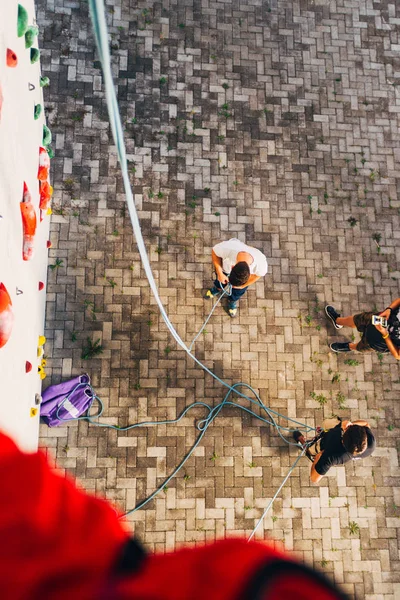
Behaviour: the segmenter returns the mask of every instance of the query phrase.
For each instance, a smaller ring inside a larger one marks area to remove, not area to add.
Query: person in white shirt
[[[226,284],[230,283],[232,287],[231,293],[228,297],[228,313],[233,319],[237,314],[237,301],[246,291],[249,286],[267,273],[268,268],[267,259],[261,251],[253,247],[247,245],[235,238],[214,245],[212,252],[212,260],[216,273],[216,279],[213,287],[206,292],[206,298],[211,298],[220,293]]]

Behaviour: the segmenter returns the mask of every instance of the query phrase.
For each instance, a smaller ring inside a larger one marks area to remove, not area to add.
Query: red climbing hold
[[[18,62],[17,56],[15,52],[8,48],[7,50],[6,57],[6,62],[8,67],[16,67]]]
[[[47,249],[51,248],[52,247],[52,243],[49,239],[46,244]]]
[[[32,202],[30,193],[25,182],[24,181],[23,198],[20,207],[23,225],[23,260],[25,261],[29,260],[33,257],[34,245],[34,238],[36,231],[37,220],[36,219],[36,213]]]
[[[41,181],[46,181],[48,178],[48,173],[50,166],[50,160],[47,152],[45,148],[41,147],[40,146],[39,153],[39,165],[37,178]]]
[[[40,281],[39,282],[38,287],[39,291],[42,291],[44,288],[44,283]]]
[[[32,364],[28,361],[26,361],[25,368],[25,372],[28,373],[32,370]]]
[[[14,316],[12,308],[12,302],[9,294],[6,288],[3,283],[0,283],[0,348],[2,348],[7,342],[11,334],[12,329],[14,321]]]

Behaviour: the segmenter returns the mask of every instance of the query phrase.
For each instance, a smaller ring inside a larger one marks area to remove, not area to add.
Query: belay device
[[[59,384],[48,387],[42,394],[42,401],[40,411],[40,415],[43,420],[48,426],[53,427],[57,426],[67,421],[75,420],[88,411],[89,411],[96,397],[90,384],[90,378],[88,374],[84,374]]]

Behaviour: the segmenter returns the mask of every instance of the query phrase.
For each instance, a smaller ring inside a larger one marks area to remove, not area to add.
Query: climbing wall
[[[45,340],[41,338],[44,325],[45,291],[51,189],[49,179],[49,160],[51,135],[45,124],[43,113],[43,86],[48,82],[40,77],[40,58],[33,0],[27,0],[21,5],[14,0],[8,0],[1,5],[0,34],[0,428],[9,433],[20,446],[26,449],[33,449],[37,446],[41,381],[45,374]]]

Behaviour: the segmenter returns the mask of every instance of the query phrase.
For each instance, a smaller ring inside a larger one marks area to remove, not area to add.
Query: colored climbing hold
[[[48,153],[48,155],[50,159],[54,158],[54,153],[53,149],[49,144],[48,146],[47,144],[46,149]]]
[[[45,181],[40,183],[40,199],[39,208],[43,211],[47,211],[53,191],[53,187],[50,185],[48,181]]]
[[[39,60],[40,54],[40,53],[39,49],[35,48],[31,48],[30,51],[30,61],[33,65],[35,63]]]
[[[50,160],[46,149],[40,146],[39,153],[39,164],[37,178],[41,181],[46,181],[48,178],[48,174],[50,166]],[[43,136],[44,134],[44,130],[43,128]],[[44,124],[44,129],[46,126]]]
[[[14,314],[12,308],[12,302],[9,294],[6,288],[3,283],[0,283],[0,349],[6,344],[10,337],[14,321]]]
[[[49,250],[52,246],[52,243],[49,239],[46,243],[47,250],[48,248]]]
[[[33,110],[33,118],[34,118],[36,122],[42,113],[42,105],[40,104],[35,104],[35,108]]]
[[[28,373],[32,370],[32,364],[28,361],[26,361],[25,366],[25,372]]]
[[[28,28],[28,14],[26,9],[20,4],[18,4],[17,30],[17,33],[18,37],[22,37],[26,32]]]
[[[43,353],[43,349],[42,347],[38,347],[37,352],[37,357],[41,357]]]
[[[52,139],[52,135],[50,129],[45,125],[43,125],[43,138],[42,142],[43,146],[47,146],[51,143]]]
[[[32,407],[30,409],[30,417],[35,417],[38,413],[38,408]]]
[[[40,380],[41,378],[42,380],[46,378],[46,375],[44,370],[42,366],[40,364],[38,367],[38,372],[40,376]]]
[[[15,52],[8,48],[7,47],[6,56],[6,62],[7,66],[13,68],[17,66],[18,62],[17,56]]]
[[[36,219],[36,213],[32,201],[30,193],[25,182],[24,181],[23,198],[20,207],[23,225],[23,260],[25,261],[29,260],[33,257],[34,245],[34,239],[36,231],[37,220]]]
[[[29,26],[25,34],[25,48],[27,49],[32,47],[39,30],[37,26]]]
[[[41,76],[40,79],[40,87],[45,87],[49,85],[50,81],[48,77],[46,76]]]
[[[40,117],[42,110],[42,106],[40,104],[36,104],[34,108],[34,120],[36,120]]]
[[[38,338],[38,345],[39,347],[44,345],[46,342],[46,337],[44,335],[40,335]]]
[[[47,360],[46,359],[42,359],[41,361],[41,365],[43,368],[46,367],[47,363]]]
[[[35,85],[29,82],[28,83],[28,87],[29,91],[31,91],[35,90]]]
[[[38,287],[39,291],[42,291],[44,288],[44,283],[40,281],[39,280]]]

